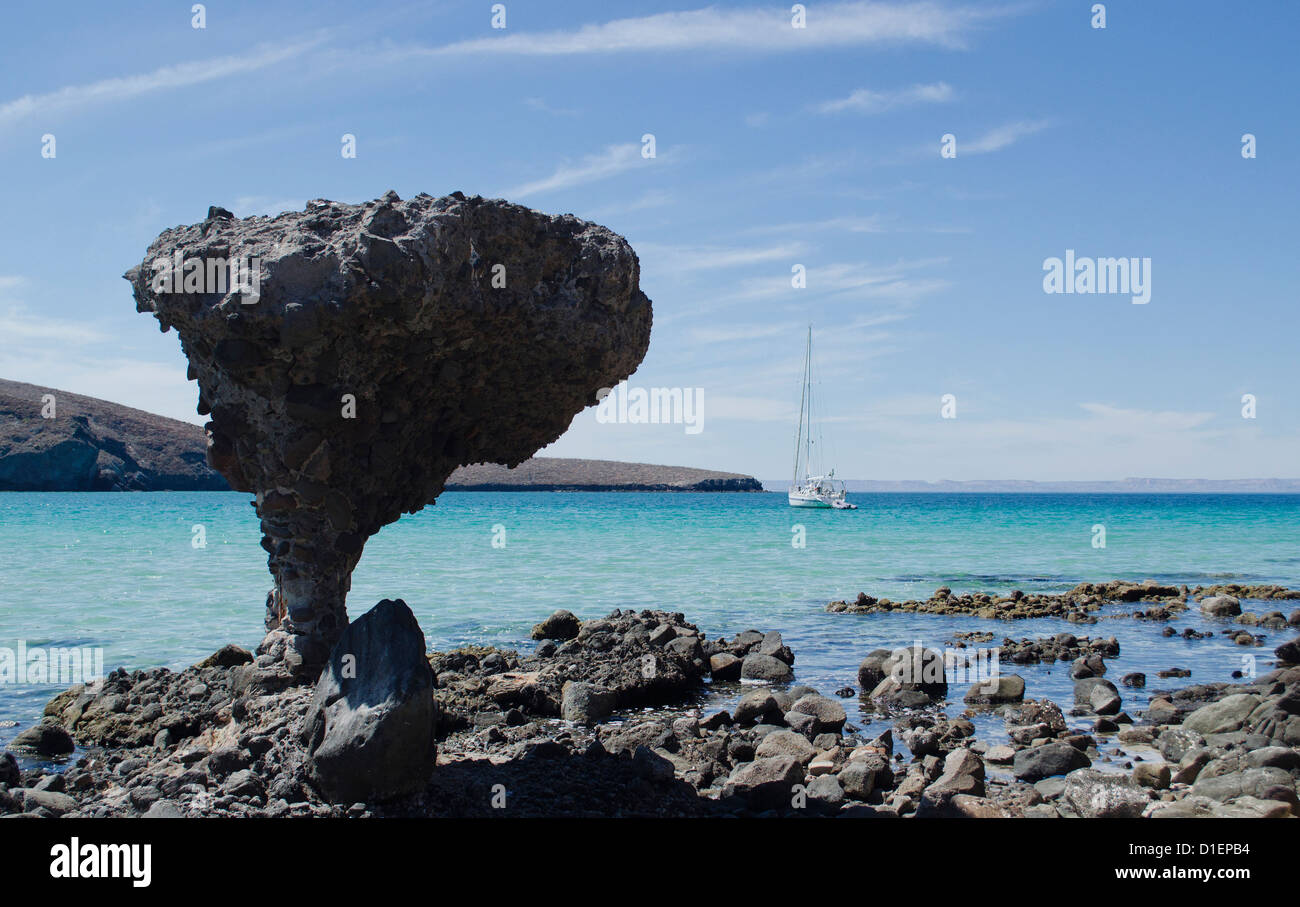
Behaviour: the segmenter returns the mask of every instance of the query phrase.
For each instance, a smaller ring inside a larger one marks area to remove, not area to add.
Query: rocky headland
[[[227,482],[206,464],[204,432],[200,427],[83,395],[0,379],[0,491],[92,491],[227,490]]]

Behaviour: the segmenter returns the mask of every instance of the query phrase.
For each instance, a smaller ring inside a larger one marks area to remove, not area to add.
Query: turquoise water
[[[528,493],[446,493],[436,505],[391,525],[371,540],[356,572],[349,601],[354,616],[386,596],[406,599],[435,649],[474,641],[527,649],[530,625],[562,606],[587,619],[620,608],[679,610],[711,637],[751,628],[780,630],[797,655],[797,679],[827,692],[855,682],[858,661],[871,649],[922,642],[942,647],[957,630],[991,629],[1000,638],[1070,633],[1119,636],[1124,651],[1108,675],[1180,666],[1193,669],[1192,683],[1227,679],[1252,652],[1266,671],[1272,648],[1291,632],[1268,632],[1268,647],[1244,650],[1225,639],[1171,640],[1158,636],[1163,625],[1111,618],[1089,628],[1048,619],[1014,623],[921,615],[836,615],[823,612],[826,602],[863,592],[898,599],[927,596],[940,584],[958,591],[1064,590],[1083,580],[1152,579],[1178,583],[1267,582],[1300,587],[1300,496],[856,494],[859,511],[793,511],[779,494]],[[262,636],[263,603],[270,581],[249,496],[235,493],[82,494],[78,493],[0,493],[0,646],[102,646],[106,667],[187,666],[229,641],[253,648]],[[56,687],[0,685],[0,720],[20,723],[0,730],[0,744],[36,718]],[[1016,668],[1029,682],[1029,694],[1071,704],[1067,665]],[[1247,603],[1248,610],[1290,612],[1293,603]],[[1206,628],[1201,616],[1190,611],[1172,625]],[[1125,691],[1126,709],[1141,708],[1145,693]],[[1093,548],[1095,524],[1105,525],[1106,548]],[[796,523],[806,530],[806,548],[791,546]],[[873,717],[852,706],[851,720],[865,726]],[[196,524],[206,533],[206,548],[192,546]]]

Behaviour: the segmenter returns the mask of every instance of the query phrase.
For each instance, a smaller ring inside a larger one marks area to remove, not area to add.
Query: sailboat
[[[796,438],[794,472],[788,500],[790,506],[808,508],[827,508],[841,510],[857,509],[856,505],[847,501],[845,481],[836,479],[833,468],[825,474],[812,474],[813,435],[811,361],[811,324],[808,330],[798,433]]]

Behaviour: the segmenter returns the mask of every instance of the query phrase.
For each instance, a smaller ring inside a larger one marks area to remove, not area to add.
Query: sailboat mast
[[[805,472],[810,474],[813,469],[811,456],[813,410],[811,376],[811,323],[808,329],[806,352],[805,383],[808,406],[807,429],[806,433]]]
[[[809,364],[811,333],[811,325],[809,325],[808,344],[806,351],[805,366],[801,387],[801,404],[798,434],[796,440],[793,482],[795,486],[799,486],[799,473],[800,459],[803,452],[805,437],[804,431],[805,425],[805,415],[808,405],[809,377]]]

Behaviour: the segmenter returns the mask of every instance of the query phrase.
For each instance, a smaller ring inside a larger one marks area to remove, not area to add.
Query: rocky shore
[[[1195,587],[1162,585],[1150,580],[1141,583],[1118,581],[1103,583],[1083,583],[1062,594],[1031,593],[1015,590],[1006,595],[996,596],[981,592],[954,595],[949,587],[941,587],[928,599],[897,602],[860,593],[853,602],[839,600],[830,602],[825,610],[832,613],[886,613],[896,611],[954,615],[972,615],[980,618],[1010,620],[1046,617],[1055,617],[1078,623],[1095,623],[1094,612],[1109,604],[1142,602],[1150,606],[1132,616],[1148,619],[1168,619],[1198,602],[1203,611],[1214,616],[1241,615],[1239,600],[1243,598],[1272,601],[1300,600],[1300,591],[1272,585],[1221,584]],[[1245,624],[1252,616],[1243,616]]]
[[[932,671],[945,657],[932,649],[866,652],[856,682],[827,695],[794,682],[795,655],[776,632],[747,631],[711,640],[681,613],[620,611],[586,622],[562,610],[536,625],[531,654],[477,646],[425,654],[422,635],[402,602],[384,602],[352,624],[320,682],[307,684],[283,666],[283,642],[272,634],[256,654],[228,646],[187,671],[116,671],[94,689],[72,688],[50,700],[44,722],[21,733],[14,749],[47,760],[76,755],[60,772],[45,763],[22,771],[11,753],[0,757],[0,814],[7,816],[673,816],[1052,817],[1172,816],[1275,817],[1300,815],[1300,641],[1278,645],[1276,669],[1238,684],[1202,684],[1153,692],[1149,707],[1130,717],[1120,688],[1106,678],[1106,660],[1119,654],[1114,638],[1057,637],[1007,642],[1006,662],[1070,661],[1075,701],[1062,705],[1034,695],[1020,676],[1008,673],[956,687]],[[846,703],[891,719],[891,729],[870,738],[851,722]],[[972,719],[977,713],[1001,718],[1006,740],[978,739]],[[729,710],[705,709],[709,690],[731,692]],[[347,655],[363,670],[363,688],[347,679]],[[1125,675],[1121,687],[1146,686],[1143,675]],[[365,671],[385,651],[385,669]]]

